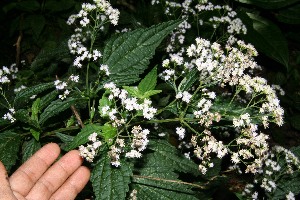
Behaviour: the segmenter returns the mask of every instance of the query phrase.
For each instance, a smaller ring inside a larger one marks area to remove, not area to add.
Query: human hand
[[[54,163],[60,153],[60,149],[58,145],[54,143],[49,143],[36,152],[31,158],[22,165],[8,178],[4,165],[0,161],[0,200],[46,200],[50,199],[61,200],[69,200],[74,199],[87,183],[90,176],[90,172],[88,168],[81,166],[82,160],[77,150],[72,150],[66,154],[56,162]]]

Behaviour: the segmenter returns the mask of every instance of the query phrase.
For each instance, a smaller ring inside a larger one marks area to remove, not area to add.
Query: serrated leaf
[[[59,114],[61,112],[65,110],[70,108],[70,106],[76,104],[76,103],[80,103],[88,100],[85,98],[69,98],[63,101],[59,99],[55,101],[54,101],[41,113],[40,118],[40,124],[44,124],[48,119]]]
[[[236,0],[243,3],[255,5],[266,9],[276,9],[281,8],[286,6],[291,5],[299,0]]]
[[[241,14],[239,16],[247,28],[247,35],[240,35],[245,41],[250,43],[254,45],[257,50],[263,53],[269,57],[285,66],[288,69],[289,57],[289,53],[288,49],[287,42],[280,29],[273,23],[263,18],[247,12],[247,15]]]
[[[150,98],[148,97],[158,94],[162,92],[162,90],[148,90],[150,91],[146,91],[141,97],[142,99],[146,98]]]
[[[49,63],[54,64],[56,64],[52,62],[59,61],[63,60],[62,59],[70,57],[70,53],[67,44],[67,42],[63,42],[57,47],[55,47],[47,49],[42,50],[37,56],[34,60],[31,65],[31,69],[34,71],[36,71],[41,68],[44,70],[45,70],[44,66]]]
[[[134,86],[123,86],[123,87],[131,96],[136,97],[140,97],[141,96],[140,92],[138,88]]]
[[[90,181],[91,180],[95,196],[96,196],[96,200],[105,200],[109,199],[112,200],[116,200],[125,199],[126,194],[129,190],[129,185],[131,181],[132,171],[131,167],[125,162],[121,162],[123,163],[118,168],[111,166],[111,160],[109,156],[105,155],[96,163],[92,172]]]
[[[38,122],[38,114],[40,110],[40,102],[41,104],[40,98],[38,98],[33,102],[31,110],[31,119]]]
[[[48,106],[53,100],[57,98],[58,92],[57,90],[53,90],[53,91],[49,93],[42,97],[41,96],[40,109],[41,110]]]
[[[198,165],[197,165],[192,161],[188,159],[181,154],[179,152],[177,149],[166,141],[162,140],[152,140],[149,142],[149,146],[148,148],[155,151],[156,152],[152,154],[153,158],[147,158],[150,159],[155,159],[151,162],[150,166],[161,166],[161,165],[168,169],[169,172],[173,170],[175,171],[189,173],[196,175],[200,175],[198,168]],[[162,164],[161,162],[162,160],[166,161]]]
[[[33,137],[32,139],[23,143],[22,150],[22,163],[23,163],[29,159],[33,154],[41,148],[41,144],[36,140]]]
[[[10,131],[8,131],[0,133],[0,159],[8,171],[10,171],[11,167],[15,164],[17,159],[18,159],[18,154],[21,142],[21,138],[20,135],[14,132]]]
[[[157,82],[157,67],[154,67],[145,77],[145,78],[141,80],[138,86],[139,91],[144,94],[146,92],[152,90],[154,90]]]
[[[14,116],[17,120],[28,124],[38,129],[40,128],[40,127],[37,121],[31,119],[30,115],[29,114],[28,110],[22,109],[18,110],[17,110]]]
[[[195,200],[199,199],[195,197],[190,185],[186,185],[181,182],[177,180],[167,180],[162,179],[159,177],[151,177],[135,176],[133,177],[134,187],[137,191],[137,198],[140,199],[147,200],[147,199],[151,200],[155,199],[166,200]]]
[[[51,88],[54,88],[54,83],[50,82],[52,83],[44,83],[40,84],[30,87],[24,89],[17,93],[15,98],[14,101],[14,105],[17,106],[23,105],[27,103],[32,96],[35,95],[39,94]]]
[[[189,90],[198,79],[198,70],[194,69],[193,69],[189,71],[180,83],[178,87],[179,91],[181,92]]]
[[[58,132],[55,133],[55,134],[61,141],[65,143],[69,143],[73,141],[75,137],[73,136],[72,136]]]
[[[109,75],[110,80],[120,85],[128,85],[135,82],[139,80],[139,75],[144,72],[148,65],[150,60],[154,54],[157,47],[166,36],[175,28],[180,24],[181,20],[173,21],[166,22],[144,29],[136,29],[136,30],[118,35],[110,39],[107,43],[104,50],[103,57],[103,63],[109,66],[110,76]]]
[[[71,142],[66,145],[65,149],[68,151],[72,150],[73,149],[78,147],[79,146],[88,142],[88,136],[95,132],[98,133],[100,133],[102,130],[102,126],[101,126],[94,124],[87,124],[74,138]]]

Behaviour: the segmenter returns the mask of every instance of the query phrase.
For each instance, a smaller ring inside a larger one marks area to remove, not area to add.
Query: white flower
[[[289,192],[286,196],[286,200],[295,200],[294,192],[293,194],[290,190]]]
[[[184,128],[182,127],[177,127],[176,129],[176,133],[179,137],[179,140],[182,140],[185,136],[185,132],[186,132]]]

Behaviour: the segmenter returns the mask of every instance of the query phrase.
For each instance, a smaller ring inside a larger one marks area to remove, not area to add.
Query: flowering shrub
[[[73,34],[57,49],[41,52],[32,64],[31,68],[46,67],[47,57],[59,57],[63,55],[69,59],[63,73],[30,86],[14,84],[23,79],[14,65],[0,69],[1,94],[4,100],[1,105],[6,109],[1,121],[2,131],[0,135],[1,145],[1,158],[9,170],[17,161],[18,148],[11,148],[10,145],[22,146],[22,161],[24,161],[45,143],[53,140],[60,143],[63,150],[79,149],[81,155],[92,170],[91,183],[96,199],[169,199],[196,199],[210,198],[213,191],[227,180],[226,175],[234,172],[251,180],[242,184],[243,188],[235,192],[240,199],[281,198],[293,199],[299,192],[299,148],[295,148],[291,151],[279,146],[270,145],[267,130],[270,124],[283,125],[284,110],[280,105],[278,95],[285,95],[279,85],[269,85],[266,79],[258,75],[262,67],[254,60],[258,53],[254,46],[241,39],[247,32],[247,27],[239,17],[237,12],[227,5],[215,5],[211,2],[186,0],[182,3],[175,1],[151,1],[152,7],[163,8],[164,14],[169,20],[145,28],[139,23],[141,28],[124,27],[118,23],[123,13],[106,0],[95,0],[90,3],[83,3],[79,12],[72,15],[67,19],[67,24],[74,28]],[[201,32],[202,27],[208,31]]]

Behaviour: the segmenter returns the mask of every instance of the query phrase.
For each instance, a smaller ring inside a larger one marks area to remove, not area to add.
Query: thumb
[[[14,200],[15,198],[9,184],[7,172],[5,167],[0,160],[0,200]]]

